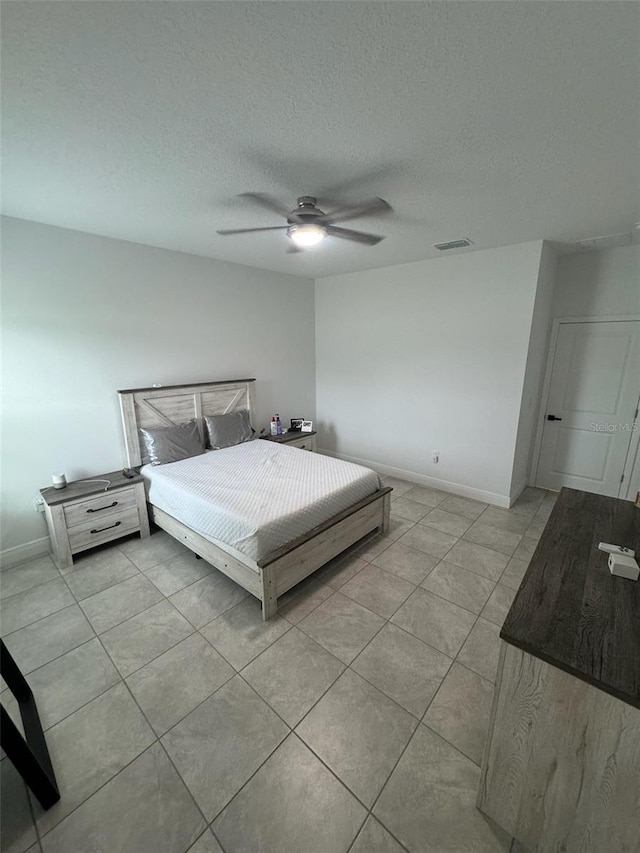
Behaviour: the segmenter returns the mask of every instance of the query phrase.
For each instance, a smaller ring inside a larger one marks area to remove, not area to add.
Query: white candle
[[[53,487],[57,489],[63,489],[67,484],[66,478],[64,473],[57,472],[52,474],[52,479]]]

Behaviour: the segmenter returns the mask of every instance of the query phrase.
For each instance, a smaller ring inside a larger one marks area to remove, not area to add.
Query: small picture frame
[[[303,425],[304,419],[302,418],[292,418],[291,421],[290,431],[301,431],[302,423]]]
[[[301,432],[306,432],[308,433],[313,431],[313,422],[309,420],[303,420],[301,426]]]

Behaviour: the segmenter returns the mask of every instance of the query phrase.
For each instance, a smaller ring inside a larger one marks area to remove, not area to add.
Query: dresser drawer
[[[91,522],[90,527],[102,527],[106,522],[102,523],[103,519],[114,514],[119,515],[126,511],[136,507],[136,500],[135,487],[125,488],[110,492],[105,492],[87,499],[68,504],[64,508],[65,523],[68,529],[87,522]]]
[[[98,517],[90,518],[68,530],[69,545],[72,554],[121,537],[140,529],[140,521],[137,506],[103,514],[98,513]]]

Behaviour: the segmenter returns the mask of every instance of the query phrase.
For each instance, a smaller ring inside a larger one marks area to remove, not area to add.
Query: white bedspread
[[[142,472],[147,484],[148,499],[152,504],[215,543],[224,543],[255,561],[302,535],[380,488],[380,479],[374,471],[348,462],[263,440],[255,440],[226,449],[213,451],[188,459],[159,466],[144,465]]]

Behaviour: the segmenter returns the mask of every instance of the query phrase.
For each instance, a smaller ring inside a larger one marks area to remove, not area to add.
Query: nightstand
[[[99,475],[96,479],[110,480],[110,484],[106,490],[104,485],[91,479],[72,481],[63,489],[47,488],[39,490],[45,502],[45,514],[49,530],[54,560],[60,569],[72,568],[74,555],[98,545],[117,539],[138,531],[143,538],[150,535],[144,483],[140,474],[128,479],[119,471]]]
[[[317,450],[316,441],[316,432],[305,432],[291,431],[284,434],[275,436],[269,435],[260,436],[262,439],[314,452]]]

